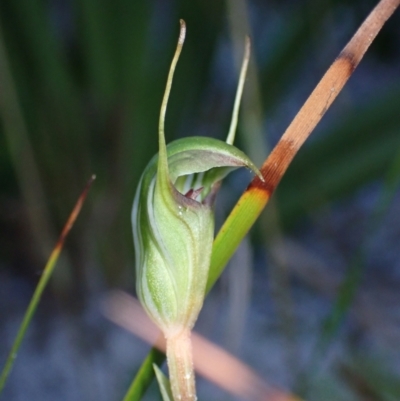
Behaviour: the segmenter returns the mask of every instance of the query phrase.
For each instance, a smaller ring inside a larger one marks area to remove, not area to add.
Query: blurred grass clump
[[[182,79],[178,82],[167,125],[169,134],[182,130],[182,118],[191,119],[199,106],[201,91],[209,73],[209,66],[222,22],[222,2],[215,2],[206,7],[201,2],[160,5],[156,2],[108,1],[47,2],[46,1],[3,1],[0,6],[2,58],[1,72],[1,150],[3,203],[15,200],[18,217],[29,233],[28,242],[32,241],[30,259],[21,261],[35,271],[48,254],[75,195],[85,179],[94,171],[98,174],[97,195],[91,215],[69,246],[70,280],[60,284],[74,287],[85,278],[84,269],[90,262],[102,267],[102,275],[110,284],[120,282],[122,277],[131,276],[132,250],[129,216],[134,190],[144,166],[157,149],[155,138],[159,109],[168,63],[168,55],[174,43],[176,15],[185,14],[191,25],[190,48],[180,67]],[[10,214],[4,214],[2,224],[7,224]]]

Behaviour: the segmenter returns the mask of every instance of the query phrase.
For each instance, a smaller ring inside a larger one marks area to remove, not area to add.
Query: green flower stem
[[[190,330],[186,329],[177,335],[167,339],[166,346],[166,350],[169,374],[170,378],[171,388],[174,400],[189,401],[196,401],[195,377],[192,354],[192,346],[190,338]]]

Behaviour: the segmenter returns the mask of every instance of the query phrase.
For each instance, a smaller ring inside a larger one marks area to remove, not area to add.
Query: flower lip
[[[195,200],[200,195],[204,188],[205,187],[201,187],[197,189],[195,189],[191,188],[184,196],[190,199]]]

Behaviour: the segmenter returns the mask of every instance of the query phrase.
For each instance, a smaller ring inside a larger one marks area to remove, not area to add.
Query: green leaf
[[[163,401],[173,401],[173,398],[171,390],[170,383],[168,379],[158,367],[155,363],[153,363],[153,367],[160,389],[161,394],[163,399]]]

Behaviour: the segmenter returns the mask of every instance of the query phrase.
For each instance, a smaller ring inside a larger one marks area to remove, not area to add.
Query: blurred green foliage
[[[186,19],[188,36],[176,76],[166,120],[167,140],[186,135],[218,135],[221,139],[227,130],[236,82],[231,47],[226,52],[226,43],[231,43],[229,17],[234,22],[247,16],[235,16],[234,10],[239,1],[185,1],[77,0],[73,1],[3,0],[0,4],[0,39],[4,52],[0,66],[1,108],[0,155],[1,203],[0,224],[7,229],[13,224],[22,226],[15,234],[15,241],[32,243],[21,262],[32,272],[40,268],[69,210],[86,179],[94,172],[98,177],[91,203],[68,244],[70,277],[59,284],[67,289],[85,281],[87,266],[95,266],[97,273],[111,285],[123,282],[133,286],[133,262],[130,219],[130,209],[135,188],[144,166],[157,149],[156,140],[159,109],[169,64],[179,27],[178,18]],[[254,47],[253,55],[258,71],[249,77],[249,87],[258,79],[258,125],[261,135],[255,137],[243,129],[239,134],[243,147],[262,149],[261,153],[267,154],[268,142],[274,142],[294,115],[280,116],[280,106],[296,93],[296,103],[287,109],[294,114],[329,64],[373,6],[374,1],[317,0],[266,2],[253,0],[247,3],[249,28]],[[310,210],[344,196],[370,181],[382,177],[397,153],[400,141],[397,107],[400,99],[399,78],[393,73],[390,86],[386,85],[361,100],[356,88],[350,89],[341,97],[342,104],[319,130],[318,136],[300,152],[278,190],[279,210],[284,226],[289,228]],[[390,70],[398,59],[399,37],[394,23],[389,23],[368,56],[378,71]],[[2,247],[1,256],[13,266],[17,245]],[[252,113],[251,108],[245,106],[244,113]]]
[[[60,292],[73,294],[99,281],[133,288],[133,250],[130,215],[134,192],[143,169],[157,149],[158,116],[169,65],[175,46],[181,17],[187,22],[188,34],[175,78],[167,114],[166,129],[167,141],[183,136],[208,135],[223,138],[227,132],[236,84],[235,55],[241,51],[240,40],[249,32],[253,45],[253,64],[247,82],[239,132],[240,146],[259,164],[282,133],[326,69],[375,4],[375,0],[287,0],[283,1],[197,0],[154,1],[148,0],[1,0],[0,5],[0,269],[33,275],[41,269],[81,188],[93,172],[98,177],[84,211],[67,244],[67,255],[54,283]],[[297,156],[279,187],[275,198],[280,221],[284,230],[289,230],[316,209],[347,196],[373,181],[385,180],[380,198],[388,202],[400,178],[400,134],[399,13],[386,25],[352,78],[313,136]],[[336,302],[341,318],[351,304],[359,279],[351,269]],[[340,323],[334,309],[322,334],[334,336]],[[347,376],[359,374],[355,367]]]

